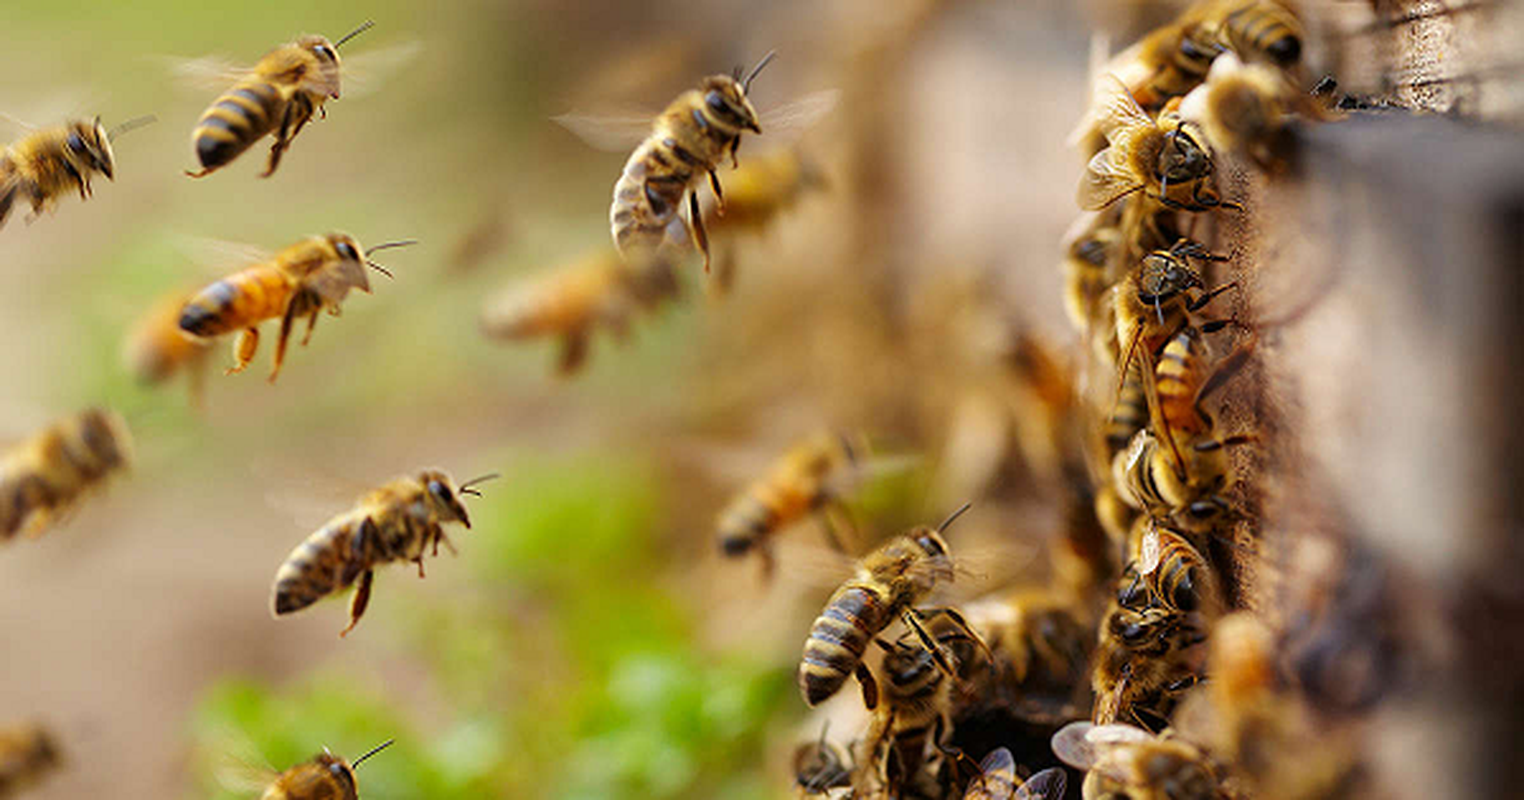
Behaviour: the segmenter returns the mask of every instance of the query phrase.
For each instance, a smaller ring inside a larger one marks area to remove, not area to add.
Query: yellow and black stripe
[[[192,137],[198,159],[205,169],[210,170],[226,165],[260,139],[278,128],[291,100],[274,84],[261,78],[251,78],[240,82],[216,100],[202,115]]]

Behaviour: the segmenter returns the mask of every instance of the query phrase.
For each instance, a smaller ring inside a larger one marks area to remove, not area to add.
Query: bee
[[[269,133],[276,136],[262,177],[273,176],[286,149],[316,112],[326,118],[325,102],[340,97],[340,62],[337,49],[375,24],[370,20],[334,43],[320,35],[307,35],[272,50],[206,110],[192,133],[192,143],[202,170],[185,173],[194,178],[204,177],[225,166]]]
[[[100,409],[90,409],[56,422],[0,456],[0,540],[11,538],[23,530],[30,536],[36,536],[61,519],[84,497],[114,475],[125,470],[131,462],[131,436],[124,421],[116,412]]]
[[[351,763],[324,750],[309,761],[293,767],[280,774],[264,791],[261,800],[358,800],[357,785],[354,771],[364,761],[392,744],[394,740],[388,740],[357,758]]]
[[[1145,722],[1144,715],[1161,722],[1167,719],[1180,695],[1197,683],[1203,674],[1204,651],[1201,646],[1208,638],[1199,615],[1177,612],[1155,607],[1132,610],[1113,603],[1101,624],[1099,640],[1092,666],[1091,684],[1096,698],[1092,718],[1098,724],[1114,723],[1125,715],[1142,725],[1153,727]]]
[[[965,505],[936,528],[918,527],[885,543],[859,561],[856,574],[833,593],[820,616],[813,622],[798,670],[798,683],[806,703],[813,707],[836,693],[850,676],[855,675],[864,685],[865,696],[873,692],[874,679],[861,660],[868,643],[899,617],[925,643],[931,641],[921,622],[945,615],[982,645],[954,608],[921,609],[915,607],[941,582],[952,581],[956,571],[941,532],[970,506]],[[938,647],[929,651],[945,674],[954,672]]]
[[[824,433],[795,445],[776,462],[765,478],[754,483],[730,501],[720,513],[716,524],[721,553],[734,559],[756,551],[762,560],[765,574],[771,574],[773,563],[771,548],[772,536],[818,511],[822,514],[823,529],[832,547],[843,553],[851,552],[838,533],[851,533],[851,525],[839,498],[842,485],[858,468],[859,453],[851,438],[841,434]]]
[[[696,89],[683,93],[656,118],[648,138],[632,152],[614,189],[610,215],[612,237],[622,256],[637,250],[652,251],[662,242],[668,226],[678,218],[685,196],[689,202],[688,223],[693,240],[703,255],[706,273],[710,268],[708,240],[695,189],[702,173],[706,173],[722,210],[725,202],[716,171],[727,150],[734,164],[743,131],[762,132],[758,116],[747,95],[752,81],[776,54],[770,53],[741,81],[739,68],[733,75],[716,75],[705,78]]]
[[[514,340],[550,336],[562,337],[558,371],[562,376],[576,373],[586,361],[591,335],[597,326],[607,327],[620,340],[628,338],[631,318],[639,311],[655,309],[660,303],[679,294],[679,285],[669,260],[654,255],[639,261],[622,259],[616,251],[605,248],[569,266],[512,287],[488,302],[480,319],[481,330],[490,338]]]
[[[1246,65],[1230,52],[1220,58],[1213,66],[1206,83],[1185,97],[1180,106],[1180,116],[1198,123],[1214,151],[1244,153],[1265,169],[1279,169],[1290,144],[1283,135],[1286,131],[1284,122],[1292,108],[1293,95],[1282,73],[1263,64]]]
[[[1221,199],[1209,184],[1214,172],[1214,158],[1198,126],[1180,118],[1177,113],[1165,112],[1156,120],[1148,116],[1114,75],[1106,75],[1097,85],[1098,124],[1108,144],[1090,160],[1076,196],[1083,210],[1100,210],[1131,194],[1140,193],[1146,200],[1174,210],[1203,211],[1221,207],[1243,210],[1241,205]]]
[[[829,721],[822,728],[819,740],[799,745],[795,750],[792,761],[796,786],[799,796],[829,795],[831,790],[850,786],[853,767],[848,751],[827,739]]]
[[[1195,745],[1181,739],[1154,735],[1142,729],[1120,724],[1096,725],[1086,722],[1073,722],[1056,732],[1052,739],[1052,751],[1064,762],[1076,768],[1089,771],[1081,793],[1088,800],[1107,798],[1131,798],[1135,800],[1216,800],[1223,797],[1214,765],[1205,752]]]
[[[124,344],[122,361],[141,383],[152,385],[161,383],[181,371],[186,372],[193,404],[199,406],[207,357],[210,351],[210,342],[191,336],[180,328],[179,323],[183,308],[193,295],[193,290],[180,289],[165,294],[135,323]]]
[[[83,201],[92,197],[91,176],[98,172],[113,182],[116,168],[112,141],[121,134],[156,120],[149,116],[129,120],[107,131],[98,117],[91,120],[72,120],[59,126],[35,131],[8,146],[0,157],[0,227],[4,224],[14,203],[20,198],[31,202],[31,213],[26,217],[29,224],[46,212],[54,210],[59,199],[68,192],[77,191]]]
[[[1015,758],[1008,748],[1000,747],[988,754],[978,765],[979,773],[969,784],[963,795],[963,800],[1062,800],[1067,787],[1067,776],[1062,768],[1048,768],[1033,775],[1024,782],[1017,779]]]
[[[179,320],[180,330],[207,339],[242,329],[234,347],[236,363],[225,374],[241,373],[256,355],[259,339],[258,324],[271,318],[282,319],[269,381],[273,383],[279,374],[294,323],[305,316],[309,325],[301,343],[306,346],[321,311],[338,317],[341,303],[352,288],[370,294],[366,265],[391,278],[391,273],[368,257],[378,250],[415,244],[412,240],[383,243],[365,252],[351,235],[336,232],[307,238],[202,289],[184,304]]]
[[[1302,24],[1296,14],[1287,6],[1273,0],[1211,0],[1204,4],[1210,11],[1205,24],[1213,27],[1216,39],[1244,61],[1263,61],[1271,63],[1283,70],[1292,70],[1300,64],[1305,35]]]
[[[1069,694],[1066,689],[1080,682],[1093,636],[1093,628],[1085,623],[1076,609],[1074,598],[1050,589],[1021,589],[972,603],[966,609],[966,618],[987,644],[993,654],[1001,685],[1016,688],[1023,699],[1033,694]]]
[[[0,798],[8,797],[34,784],[58,767],[61,761],[60,752],[51,734],[41,725],[34,722],[24,722],[0,730]]]
[[[733,283],[736,257],[736,240],[743,235],[761,234],[780,216],[795,205],[802,195],[825,187],[825,178],[819,167],[796,148],[781,148],[764,155],[752,158],[726,178],[728,189],[722,207],[717,204],[708,209],[703,222],[707,232],[717,247],[717,265],[714,272],[716,291],[727,292]]]
[[[1137,541],[1137,555],[1122,577],[1117,594],[1117,603],[1124,608],[1136,610],[1151,606],[1158,606],[1173,612],[1201,612],[1210,622],[1221,612],[1224,602],[1214,571],[1199,549],[1183,534],[1160,525],[1157,519],[1139,517],[1134,528],[1134,537]]]
[[[333,518],[292,551],[277,572],[272,589],[272,613],[277,617],[301,610],[328,595],[346,589],[360,579],[350,606],[350,620],[339,636],[344,636],[357,625],[368,604],[375,566],[394,561],[410,561],[417,565],[420,579],[424,576],[423,554],[431,544],[436,557],[441,541],[454,552],[442,525],[457,521],[469,529],[471,522],[459,495],[481,496],[472,486],[498,476],[488,474],[456,486],[445,472],[426,469],[415,476],[400,477],[362,496],[353,508]]]
[[[1087,212],[1072,226],[1063,246],[1065,255],[1062,266],[1064,277],[1064,302],[1067,315],[1077,331],[1084,335],[1091,330],[1101,315],[1102,299],[1115,280],[1108,270],[1114,254],[1120,249],[1122,238],[1119,207],[1115,205],[1101,212]]]

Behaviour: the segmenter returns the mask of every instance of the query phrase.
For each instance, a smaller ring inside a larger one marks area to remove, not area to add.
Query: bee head
[[[1137,297],[1144,305],[1158,305],[1189,289],[1202,286],[1201,275],[1188,265],[1185,260],[1170,252],[1156,251],[1144,257],[1139,278]]]
[[[1182,121],[1164,135],[1164,145],[1160,150],[1155,172],[1164,184],[1185,183],[1202,178],[1211,173],[1213,167],[1211,152],[1201,145]]]
[[[335,99],[340,98],[340,61],[335,45],[322,35],[309,35],[299,38],[296,45],[313,56],[317,63],[317,74],[303,77],[313,93],[320,94],[328,98]]]
[[[419,481],[426,489],[429,500],[441,517],[447,520],[456,520],[462,522],[468,529],[471,527],[468,514],[458,496],[448,475],[439,470],[427,470],[420,474]]]
[[[357,240],[349,234],[336,232],[327,235],[328,240],[340,258],[346,261],[360,262],[364,261],[364,255]]]
[[[331,777],[345,788],[341,796],[346,797],[358,796],[355,779],[351,765],[343,759],[328,752],[325,747],[325,751],[315,756],[314,763],[327,772]]]
[[[91,121],[78,120],[69,124],[65,142],[68,157],[82,172],[93,171],[102,173],[109,179],[114,180],[115,161],[109,135],[98,117]]]
[[[746,95],[741,83],[730,75],[716,75],[705,79],[701,87],[706,115],[732,128],[761,132],[758,116]]]

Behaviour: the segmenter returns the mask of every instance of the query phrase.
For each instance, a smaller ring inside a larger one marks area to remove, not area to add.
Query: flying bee
[[[962,796],[964,800],[1062,800],[1067,787],[1067,776],[1062,768],[1048,768],[1033,775],[1024,782],[1017,778],[1015,759],[1009,749],[1001,747],[989,753],[978,765],[978,774],[970,782]]]
[[[562,344],[557,371],[564,376],[576,373],[585,362],[592,333],[599,326],[609,329],[621,341],[628,338],[631,320],[638,312],[652,310],[681,291],[669,260],[656,254],[644,259],[623,259],[615,250],[604,248],[579,261],[541,277],[517,284],[488,302],[480,319],[481,330],[490,338],[511,340],[559,336]]]
[[[751,158],[726,178],[728,189],[722,205],[716,204],[708,208],[703,221],[706,231],[718,250],[714,284],[717,292],[725,293],[733,283],[739,239],[743,236],[756,236],[764,232],[807,193],[825,187],[825,178],[819,166],[795,148],[780,148],[766,154]]]
[[[1105,75],[1096,86],[1099,126],[1108,144],[1090,160],[1076,196],[1082,210],[1102,209],[1129,195],[1140,193],[1148,200],[1176,210],[1203,211],[1221,207],[1242,210],[1242,206],[1221,199],[1209,184],[1214,174],[1214,157],[1197,126],[1172,113],[1162,113],[1157,121],[1147,115],[1114,75]]]
[[[1201,612],[1207,621],[1215,620],[1225,604],[1213,569],[1197,547],[1181,533],[1161,526],[1156,518],[1140,517],[1134,525],[1134,536],[1137,541],[1137,556],[1121,579],[1116,600],[1124,608],[1137,610],[1154,604],[1172,612]]]
[[[772,540],[776,534],[809,516],[820,513],[824,531],[831,545],[840,552],[848,553],[852,551],[840,534],[851,534],[852,525],[840,498],[845,483],[858,472],[861,444],[844,434],[823,433],[796,445],[783,455],[764,478],[752,484],[728,503],[720,513],[716,525],[721,551],[728,557],[742,557],[754,551],[762,561],[765,575],[770,575],[773,567]]]
[[[56,127],[37,130],[9,145],[0,156],[0,227],[4,223],[17,199],[27,199],[32,206],[27,223],[35,221],[45,211],[54,210],[60,197],[71,191],[77,191],[83,201],[92,197],[91,176],[98,172],[113,182],[116,168],[112,141],[121,134],[155,121],[155,117],[147,116],[126,121],[107,131],[98,117],[91,120],[72,120]]]
[[[1210,758],[1198,747],[1181,739],[1154,735],[1142,729],[1120,724],[1095,725],[1087,722],[1072,722],[1054,734],[1051,745],[1059,759],[1076,768],[1089,771],[1083,789],[1085,800],[1126,797],[1135,800],[1216,800],[1222,796],[1215,768]]]
[[[199,405],[207,357],[210,351],[210,342],[190,335],[180,328],[179,323],[183,308],[193,295],[193,290],[179,289],[163,295],[135,324],[124,342],[123,359],[128,369],[142,383],[152,385],[161,383],[181,371],[186,372],[193,405]]]
[[[798,682],[806,703],[813,707],[836,693],[850,676],[855,675],[864,685],[865,696],[873,692],[873,677],[861,660],[868,643],[899,617],[925,643],[932,642],[921,622],[945,615],[982,645],[955,608],[920,609],[915,607],[940,583],[953,580],[956,570],[941,532],[970,506],[965,506],[953,514],[935,530],[920,526],[886,543],[859,560],[856,576],[843,583],[832,595],[820,616],[813,622],[798,670]],[[942,648],[930,648],[930,653],[944,673],[951,675],[954,669],[942,655]]]
[[[456,486],[445,472],[426,469],[415,476],[400,477],[362,496],[353,508],[333,518],[294,549],[277,572],[272,589],[272,611],[276,617],[298,611],[329,595],[346,589],[360,579],[350,606],[350,621],[340,634],[341,638],[356,626],[368,603],[376,565],[406,560],[417,565],[420,578],[424,577],[423,554],[431,545],[435,556],[442,541],[454,552],[442,525],[456,521],[470,529],[470,520],[459,495],[481,496],[472,486],[498,476],[488,474]]]
[[[1113,723],[1125,716],[1146,727],[1161,727],[1180,696],[1200,680],[1204,669],[1204,642],[1208,639],[1200,615],[1171,611],[1157,607],[1132,610],[1113,603],[1101,624],[1098,645],[1093,659],[1091,680],[1095,701],[1092,717],[1097,724]],[[1152,726],[1145,722],[1145,715],[1162,723]]]
[[[358,800],[357,785],[354,771],[364,761],[392,744],[394,740],[388,740],[357,758],[351,763],[325,750],[309,761],[295,766],[282,773],[271,782],[262,795],[261,800]]]
[[[370,20],[334,43],[320,35],[305,35],[268,53],[203,113],[191,137],[202,170],[185,174],[199,179],[226,165],[267,135],[276,135],[262,178],[274,174],[286,149],[316,112],[326,118],[325,102],[340,98],[340,60],[336,50],[349,40],[372,27],[375,23]]]
[[[850,786],[853,767],[849,754],[844,748],[828,740],[829,721],[823,726],[819,740],[801,744],[795,749],[792,760],[796,788],[800,797],[829,795],[832,790]]]
[[[59,750],[51,734],[41,725],[34,722],[25,722],[0,729],[0,798],[8,797],[35,784],[60,765],[61,759]]]
[[[56,422],[0,456],[0,542],[24,530],[33,538],[65,516],[84,497],[114,475],[125,470],[131,462],[131,438],[124,420],[115,412],[99,409],[88,410]]]
[[[1213,66],[1206,83],[1184,98],[1179,109],[1180,117],[1198,123],[1215,152],[1245,153],[1264,169],[1279,169],[1290,144],[1285,138],[1285,122],[1295,97],[1283,74],[1264,64],[1245,65],[1238,57],[1230,53],[1219,58]]]
[[[368,257],[378,250],[414,244],[412,240],[383,243],[366,252],[352,236],[338,232],[307,238],[284,249],[268,259],[246,267],[202,289],[185,304],[178,322],[181,330],[198,337],[210,338],[241,330],[234,349],[236,362],[225,374],[242,372],[256,355],[259,339],[258,324],[271,318],[282,319],[269,381],[273,383],[279,374],[294,323],[305,316],[309,325],[301,345],[306,346],[321,311],[338,317],[341,303],[353,288],[370,294],[367,266],[391,278],[391,273]]]

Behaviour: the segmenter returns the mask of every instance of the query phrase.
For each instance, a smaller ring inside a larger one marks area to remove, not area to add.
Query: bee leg
[[[859,662],[854,671],[854,675],[859,682],[865,707],[869,711],[874,710],[878,703],[878,690],[876,681],[866,664]]]
[[[350,606],[350,617],[348,625],[341,631],[340,638],[344,637],[355,627],[365,611],[370,597],[373,580],[373,571],[368,569],[361,576]]]
[[[288,304],[287,309],[282,319],[275,348],[272,372],[267,380],[271,383],[275,382],[281,369],[290,335],[293,326],[298,305],[294,297]]]
[[[695,243],[703,256],[704,262],[704,270],[706,274],[710,272],[710,254],[707,235],[701,216],[696,193],[690,192],[689,196],[690,204],[690,216],[689,221]]]
[[[316,324],[320,315],[321,309],[312,312],[308,319],[308,326],[305,335],[301,342],[301,346],[307,346],[309,342]]]
[[[257,327],[251,327],[243,330],[240,334],[235,344],[235,365],[225,371],[226,376],[242,372],[252,360],[257,350],[259,339],[259,333]]]
[[[1204,307],[1209,303],[1217,296],[1231,289],[1236,289],[1240,287],[1237,281],[1232,281],[1209,292],[1203,295],[1195,301],[1188,304],[1187,309],[1193,312],[1199,310]]]
[[[973,630],[961,613],[951,606],[925,609],[911,610],[922,621],[928,621],[940,616],[946,616],[960,631],[950,638],[966,638],[971,641],[993,662],[994,654],[977,632]],[[914,629],[925,645],[931,639],[918,624]]]
[[[185,175],[192,178],[201,178],[206,176],[215,171],[216,167],[206,167],[201,170],[194,172],[188,170],[184,171]]]
[[[563,338],[557,369],[558,374],[562,376],[569,376],[576,373],[585,362],[588,350],[589,338],[587,331],[579,330],[567,333]]]
[[[187,385],[192,409],[199,413],[204,410],[204,390],[206,367],[205,351],[195,356],[187,366]]]
[[[259,175],[263,178],[267,178],[275,173],[288,140],[288,134],[296,102],[291,102],[287,107],[275,136],[267,162],[266,169]]]
[[[729,149],[732,161],[732,168],[736,169],[739,167],[737,155],[741,137],[738,134],[732,141]]]
[[[417,558],[413,559],[418,568],[419,579],[425,578],[424,562],[421,553]]]
[[[710,184],[717,200],[716,212],[718,216],[724,217],[725,211],[725,203],[721,186],[715,171],[711,170],[708,173]]]

